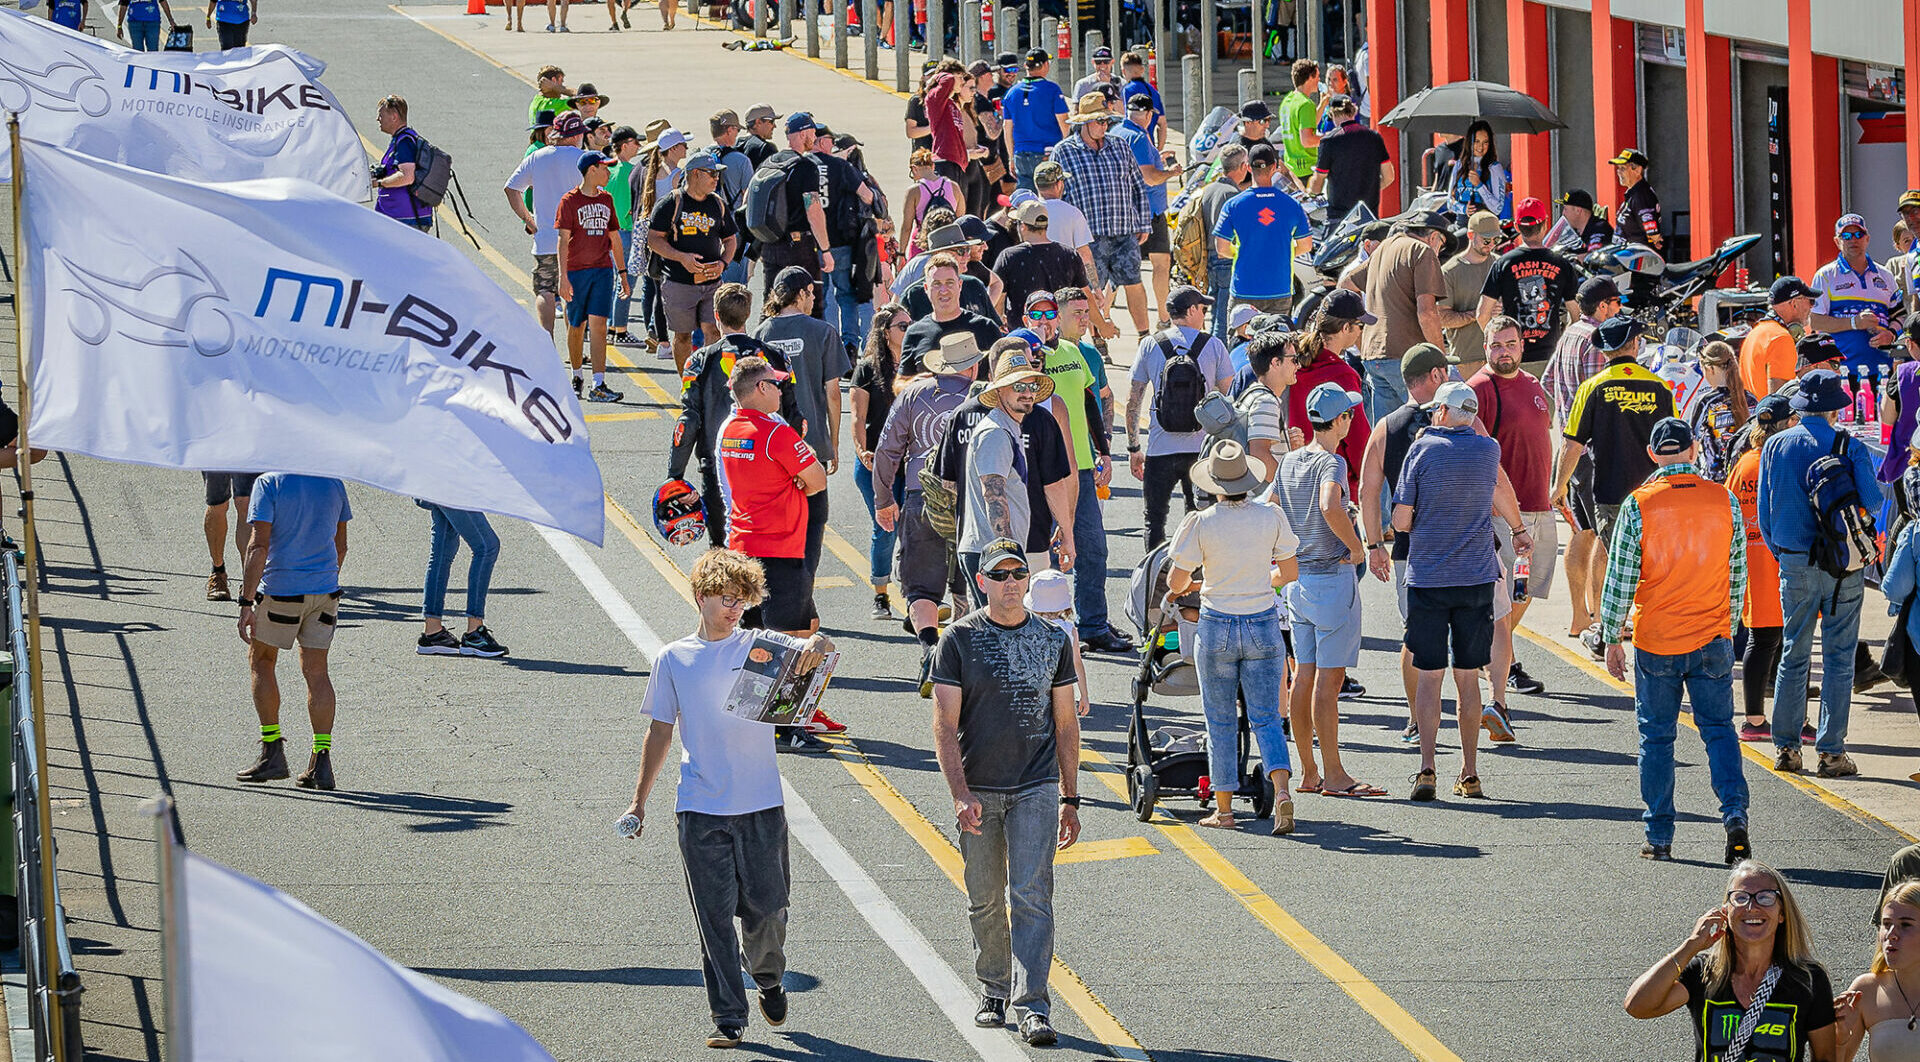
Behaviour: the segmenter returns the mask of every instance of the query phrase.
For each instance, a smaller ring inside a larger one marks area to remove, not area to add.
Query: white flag
[[[565,367],[530,314],[451,246],[306,182],[280,178],[212,185],[144,172],[31,141],[22,141],[33,444],[107,459],[196,470],[283,471],[345,478],[450,506],[522,518],[601,543],[604,522],[602,484]]]
[[[168,977],[185,977],[184,996],[191,1033],[191,1062],[366,1062],[553,1062],[548,1051],[501,1013],[397,964],[288,895],[188,851],[180,851],[178,886],[184,893],[184,969],[169,970]]]
[[[341,105],[318,79],[326,64],[285,46],[268,45],[211,53],[139,52],[66,29],[46,20],[0,7],[0,111],[19,113],[23,136],[153,172],[206,182],[297,175],[361,203],[372,198],[365,149]],[[6,144],[0,140],[0,184],[11,179]]]

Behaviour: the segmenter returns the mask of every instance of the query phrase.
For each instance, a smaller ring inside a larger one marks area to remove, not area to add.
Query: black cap
[[[803,266],[787,266],[776,276],[772,286],[774,291],[783,293],[784,297],[791,298],[803,290],[812,286],[814,282],[811,274]]]
[[[1627,348],[1632,340],[1644,333],[1644,326],[1638,319],[1626,314],[1619,314],[1600,324],[1595,333],[1595,346],[1603,351],[1614,352]]]
[[[1025,56],[1025,64],[1030,70],[1051,61],[1052,55],[1043,49],[1036,48],[1028,51]]]
[[[1609,164],[1614,165],[1632,164],[1646,168],[1650,168],[1650,161],[1647,155],[1636,147],[1628,147],[1609,160]]]
[[[1682,453],[1694,444],[1694,436],[1687,422],[1676,417],[1666,417],[1654,424],[1650,437],[1649,447],[1654,454],[1661,456],[1672,456]]]
[[[1577,298],[1582,304],[1597,306],[1601,303],[1621,297],[1618,286],[1613,279],[1606,277],[1591,277],[1582,282],[1577,292]]]
[[[1571,189],[1555,200],[1556,205],[1565,206],[1572,206],[1593,211],[1596,205],[1592,195],[1584,189]]]
[[[1777,278],[1769,288],[1769,305],[1776,305],[1801,297],[1817,299],[1818,294],[1799,277],[1790,275]]]
[[[1365,326],[1377,323],[1378,318],[1367,312],[1364,299],[1360,293],[1345,289],[1336,289],[1323,298],[1319,308],[1320,313],[1331,319],[1357,321]]]
[[[1176,285],[1167,298],[1167,310],[1170,316],[1184,315],[1195,307],[1212,305],[1214,301],[1199,289],[1189,285]]]
[[[1019,58],[1014,52],[1005,52],[996,54],[994,61],[996,65],[1004,69],[1017,67],[1019,64]]]
[[[1800,365],[1815,365],[1844,359],[1844,354],[1832,336],[1826,333],[1810,330],[1802,335],[1796,343],[1795,348]]]
[[[1448,215],[1434,210],[1422,209],[1411,211],[1402,217],[1402,223],[1408,231],[1424,229],[1445,233],[1452,226]]]
[[[970,241],[985,243],[991,238],[991,231],[985,222],[980,218],[970,215],[964,215],[956,221],[960,228]]]
[[[1920,315],[1916,315],[1915,317],[1909,320],[1904,330],[1904,334],[1909,341],[1920,345]]]
[[[1761,399],[1754,408],[1753,413],[1754,418],[1768,424],[1778,423],[1793,415],[1788,395],[1774,394]]]
[[[1113,58],[1113,53],[1110,47],[1103,45],[1094,49],[1090,57],[1095,60],[1109,60]]]
[[[1129,110],[1145,110],[1149,111],[1153,109],[1152,97],[1144,93],[1135,93],[1127,99],[1126,103]]]
[[[1264,101],[1256,99],[1245,103],[1239,108],[1239,117],[1246,120],[1271,120],[1274,114]]]

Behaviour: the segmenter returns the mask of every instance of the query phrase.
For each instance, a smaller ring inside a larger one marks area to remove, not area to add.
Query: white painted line
[[[976,997],[868,874],[823,825],[803,797],[782,778],[789,829],[853,903],[856,909],[926,990],[961,1035],[985,1062],[1027,1062],[1027,1056],[1014,1042],[1007,1031],[981,1028],[973,1024]]]
[[[1027,1056],[1004,1030],[987,1030],[974,1025],[975,994],[910,923],[896,905],[820,821],[804,798],[782,777],[782,785],[790,831],[834,881],[864,919],[921,984],[938,1007],[983,1062],[1027,1062]],[[651,663],[665,645],[571,535],[538,525],[534,526],[628,640]]]

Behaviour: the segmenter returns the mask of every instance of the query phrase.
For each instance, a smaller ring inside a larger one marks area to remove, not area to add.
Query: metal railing
[[[74,963],[56,874],[46,873],[56,859],[51,837],[42,838],[39,801],[41,764],[35,751],[41,747],[34,730],[34,690],[30,669],[39,665],[30,652],[22,579],[22,556],[9,541],[1,552],[6,598],[8,647],[12,655],[11,694],[12,824],[21,948],[37,1062],[80,1062],[83,1053],[80,1018],[81,985]]]

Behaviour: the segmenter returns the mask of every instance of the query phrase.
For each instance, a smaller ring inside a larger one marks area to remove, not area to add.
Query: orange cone
[[[468,4],[466,13],[470,15],[483,15],[487,14],[487,5],[486,0],[468,0]]]

